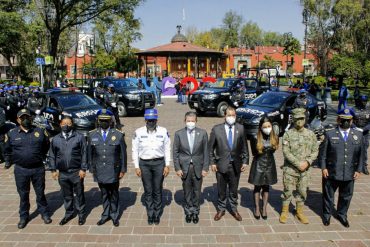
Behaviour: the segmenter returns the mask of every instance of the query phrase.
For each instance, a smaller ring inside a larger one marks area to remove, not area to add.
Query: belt
[[[141,159],[140,157],[140,160],[145,161],[155,161],[164,160],[164,157],[159,157],[161,158],[147,159]]]

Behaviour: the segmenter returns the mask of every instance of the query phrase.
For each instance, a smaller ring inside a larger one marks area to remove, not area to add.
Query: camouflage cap
[[[304,118],[305,118],[305,111],[307,111],[303,108],[296,108],[292,110],[292,115],[293,119]]]

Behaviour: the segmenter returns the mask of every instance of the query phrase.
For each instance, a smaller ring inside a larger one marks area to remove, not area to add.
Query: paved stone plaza
[[[19,247],[24,246],[30,247],[37,246],[43,247],[54,246],[60,247],[127,246],[223,246],[227,247],[236,246],[344,246],[370,246],[370,177],[363,175],[355,186],[355,191],[349,213],[350,228],[343,228],[338,221],[332,218],[330,227],[323,227],[321,220],[321,173],[319,169],[312,169],[312,179],[309,190],[305,211],[310,221],[309,225],[303,225],[293,218],[293,207],[287,224],[283,225],[279,223],[278,218],[281,207],[280,202],[280,195],[282,190],[281,169],[278,169],[279,182],[270,189],[270,203],[268,209],[268,220],[255,220],[252,213],[253,206],[252,197],[253,186],[247,183],[248,171],[241,175],[239,191],[239,211],[244,220],[238,223],[228,212],[221,221],[215,222],[213,218],[216,211],[215,204],[217,195],[215,175],[211,172],[204,180],[200,220],[199,224],[187,224],[184,219],[184,214],[181,206],[183,197],[181,181],[175,174],[173,167],[169,176],[165,179],[163,196],[165,206],[160,225],[156,226],[147,226],[145,209],[142,202],[143,187],[141,181],[134,173],[133,165],[131,161],[131,142],[133,131],[137,128],[144,125],[144,120],[142,116],[123,118],[128,150],[129,171],[120,182],[120,202],[122,215],[119,228],[114,227],[111,221],[102,226],[96,225],[102,211],[100,203],[100,193],[96,183],[94,183],[91,174],[88,174],[85,184],[85,188],[88,211],[87,223],[83,226],[78,226],[77,217],[63,227],[58,224],[64,214],[63,202],[59,191],[60,187],[57,181],[52,180],[49,172],[47,173],[46,194],[52,213],[53,224],[47,225],[43,224],[40,216],[33,213],[34,217],[24,230],[17,229],[19,200],[13,177],[13,168],[6,170],[0,169],[0,247],[13,246]],[[176,130],[183,127],[183,117],[185,112],[189,110],[188,106],[175,103],[175,99],[164,99],[164,105],[159,107],[159,125],[166,127],[169,131],[171,138]],[[198,125],[210,132],[212,126],[224,120],[211,115],[198,119]],[[281,147],[276,155],[277,165],[281,165],[283,161]],[[31,211],[36,211],[34,193],[31,192]]]

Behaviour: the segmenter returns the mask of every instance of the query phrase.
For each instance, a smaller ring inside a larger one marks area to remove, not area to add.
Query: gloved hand
[[[115,102],[114,102],[110,104],[112,105],[111,106],[114,108],[118,107],[117,106]]]
[[[10,110],[10,106],[7,106],[6,109],[9,110]]]
[[[103,93],[101,96],[100,94],[100,98],[104,98],[104,97]]]
[[[39,109],[35,111],[36,115],[40,115],[41,111]]]
[[[17,105],[19,108],[21,106],[21,102],[18,102]]]

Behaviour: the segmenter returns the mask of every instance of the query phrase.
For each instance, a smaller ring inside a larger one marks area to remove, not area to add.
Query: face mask
[[[72,129],[74,127],[67,125],[63,125],[65,126],[61,126],[61,130],[65,133],[69,133]]]
[[[294,120],[294,124],[296,128],[296,129],[300,129],[304,127],[305,123],[305,119],[297,119],[299,120]]]
[[[186,128],[190,130],[193,130],[195,128],[196,124],[195,122],[186,122]]]
[[[340,120],[339,126],[343,129],[345,129],[345,130],[350,128],[351,124],[350,125],[350,120]]]
[[[21,124],[24,128],[29,129],[31,127],[32,123],[32,121],[28,118],[24,118],[26,119],[21,120]]]
[[[269,127],[267,128],[262,128],[262,132],[266,135],[269,136],[272,130],[273,129]]]
[[[110,122],[105,121],[101,121],[100,123],[100,127],[103,129],[108,129],[110,126]]]
[[[234,125],[236,120],[235,117],[231,116],[227,116],[229,117],[226,117],[226,123],[230,125]]]
[[[156,123],[157,125],[156,121],[147,121],[146,123],[146,127],[150,130],[154,130],[156,127]]]

